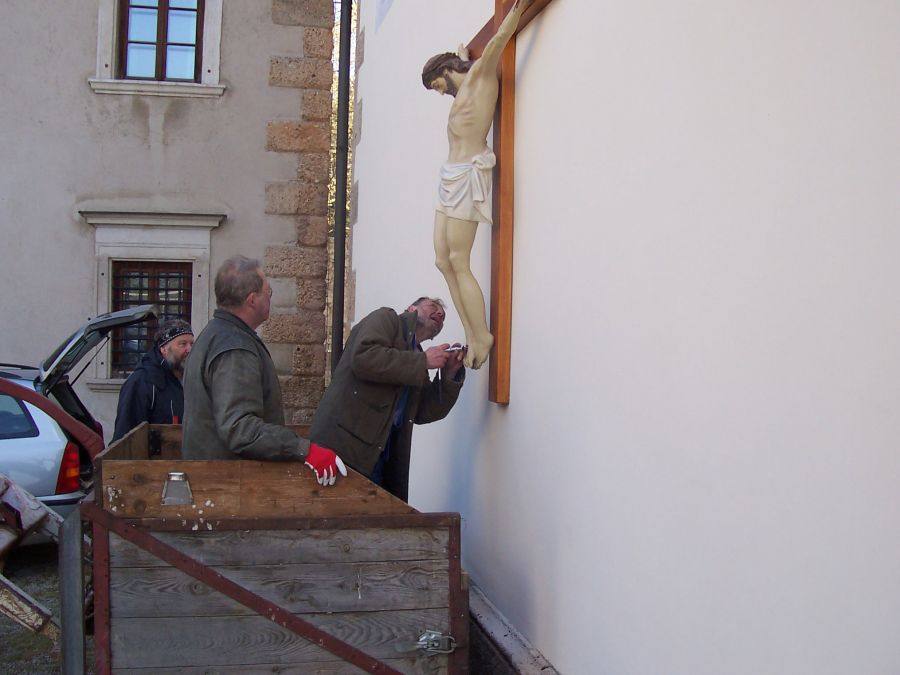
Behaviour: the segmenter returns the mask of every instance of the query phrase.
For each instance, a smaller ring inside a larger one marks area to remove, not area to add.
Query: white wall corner
[[[546,658],[535,648],[526,639],[487,598],[475,584],[470,582],[470,612],[472,617],[491,639],[501,652],[510,662],[517,672],[526,675],[558,675],[558,672]]]

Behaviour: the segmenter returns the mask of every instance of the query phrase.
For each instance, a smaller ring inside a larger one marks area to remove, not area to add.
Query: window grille
[[[157,321],[150,321],[114,329],[112,339],[111,364],[111,378],[127,377],[140,361],[141,356],[151,348],[151,341],[159,323],[176,318],[191,322],[192,263],[188,262],[136,261],[113,261],[112,266],[112,307],[113,311],[146,304],[156,304],[161,311]]]

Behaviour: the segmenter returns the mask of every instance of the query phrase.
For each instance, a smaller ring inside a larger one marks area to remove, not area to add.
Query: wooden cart
[[[187,461],[180,458],[180,427],[142,424],[96,459],[94,502],[82,504],[81,515],[92,526],[96,672],[130,672],[459,673],[468,671],[468,588],[460,564],[460,523],[458,514],[421,514],[353,471],[331,488],[318,486],[311,471],[300,463],[242,461]],[[189,502],[162,504],[185,491],[189,487]]]

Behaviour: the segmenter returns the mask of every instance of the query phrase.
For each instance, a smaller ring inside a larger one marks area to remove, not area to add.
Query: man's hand
[[[443,368],[449,360],[450,354],[445,350],[450,346],[448,342],[444,344],[431,347],[425,351],[427,369],[436,369]]]
[[[453,379],[462,366],[468,350],[468,346],[463,346],[459,343],[454,343],[450,349],[456,349],[456,351],[447,352],[448,358],[446,363],[442,370],[442,377],[445,379]]]
[[[305,463],[316,475],[318,484],[325,486],[335,485],[338,470],[342,476],[347,476],[347,471],[345,465],[333,450],[314,443],[310,443],[308,452]]]

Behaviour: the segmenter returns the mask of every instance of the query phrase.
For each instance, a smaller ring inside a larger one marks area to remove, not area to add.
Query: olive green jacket
[[[335,450],[344,461],[366,475],[371,475],[390,432],[395,408],[404,386],[410,387],[403,424],[399,431],[385,475],[385,487],[402,499],[407,499],[412,426],[442,419],[447,415],[457,400],[465,375],[462,368],[454,380],[429,379],[425,354],[417,347],[412,347],[417,313],[409,312],[399,315],[390,308],[380,308],[362,319],[351,331],[331,382],[316,412],[310,432],[310,440]]]
[[[183,381],[185,404],[182,449],[184,459],[204,459],[301,460],[305,458],[309,443],[285,427],[280,385],[270,354],[262,341],[252,329],[238,317],[222,309],[216,309],[214,316],[197,338],[187,360]]]

